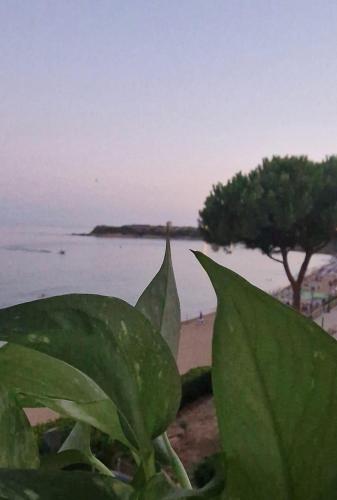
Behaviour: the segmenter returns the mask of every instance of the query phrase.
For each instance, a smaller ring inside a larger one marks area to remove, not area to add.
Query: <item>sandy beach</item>
[[[337,307],[328,307],[323,304],[327,302],[337,295],[337,258],[332,258],[328,264],[320,268],[315,270],[306,277],[303,287],[302,312],[307,315],[312,315],[317,324],[324,327],[331,335],[337,336]],[[215,313],[211,313],[203,316],[201,320],[198,318],[186,321],[182,323],[180,344],[178,356],[178,367],[181,374],[185,373],[192,368],[211,364],[212,339],[213,324]],[[47,409],[28,409],[26,412],[30,421],[33,425],[48,420],[57,418],[56,414]],[[287,287],[272,293],[284,303],[291,303],[291,289]],[[336,305],[336,301],[332,301],[332,306]]]

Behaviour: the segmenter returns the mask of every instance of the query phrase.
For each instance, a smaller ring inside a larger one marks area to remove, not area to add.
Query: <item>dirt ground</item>
[[[218,452],[220,447],[219,442],[219,438],[213,399],[211,396],[206,396],[186,406],[178,415],[177,420],[168,428],[168,435],[173,446],[186,468],[190,470],[204,458]]]

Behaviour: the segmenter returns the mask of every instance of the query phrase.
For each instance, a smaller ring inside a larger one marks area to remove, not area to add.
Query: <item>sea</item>
[[[119,297],[134,305],[139,296],[158,270],[164,255],[165,247],[165,240],[146,238],[109,238],[82,236],[76,236],[71,233],[87,233],[93,228],[87,227],[57,227],[18,225],[0,227],[0,308],[41,298],[72,293],[91,293]],[[288,284],[282,265],[270,259],[257,250],[249,250],[239,246],[232,247],[231,254],[221,250],[215,252],[208,244],[198,240],[173,240],[171,243],[173,264],[181,305],[182,319],[186,320],[214,311],[216,307],[216,299],[208,278],[190,250],[200,250],[222,265],[236,272],[258,287],[270,293]],[[321,267],[330,261],[330,256],[321,254],[312,258],[310,269]],[[302,252],[291,252],[290,257],[290,265],[296,273],[303,258]]]

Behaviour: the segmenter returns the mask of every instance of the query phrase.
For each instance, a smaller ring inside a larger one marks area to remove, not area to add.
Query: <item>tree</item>
[[[293,156],[281,157],[274,156],[270,159],[264,159],[258,167],[246,175],[238,173],[225,185],[219,183],[215,185],[206,200],[203,208],[200,212],[199,226],[204,239],[213,245],[225,247],[233,243],[243,243],[248,248],[257,248],[272,259],[282,263],[293,292],[293,307],[300,309],[302,284],[312,255],[321,250],[336,235],[337,217],[337,156],[331,156],[320,162],[314,162],[303,156],[297,157]],[[297,276],[295,276],[289,266],[288,255],[290,250],[303,250],[304,258]]]

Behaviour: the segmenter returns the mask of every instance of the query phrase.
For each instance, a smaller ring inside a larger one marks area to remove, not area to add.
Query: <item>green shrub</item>
[[[203,366],[190,369],[189,371],[182,375],[182,395],[181,399],[180,408],[181,409],[186,405],[193,402],[202,396],[211,395],[213,394],[212,386],[211,371],[211,367],[207,366]]]

